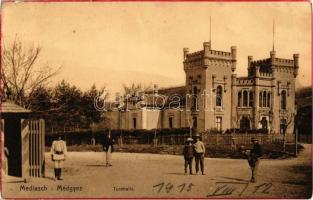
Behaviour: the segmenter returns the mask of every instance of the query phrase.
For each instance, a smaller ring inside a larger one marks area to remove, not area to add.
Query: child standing
[[[183,154],[184,154],[185,164],[185,175],[187,172],[188,164],[189,166],[189,171],[191,175],[192,173],[192,163],[194,155],[194,150],[195,152],[194,146],[192,142],[193,142],[193,139],[191,138],[187,138],[186,145],[185,143]]]

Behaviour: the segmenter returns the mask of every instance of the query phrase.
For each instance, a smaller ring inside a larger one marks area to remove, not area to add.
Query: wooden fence
[[[45,145],[45,123],[43,119],[39,119],[41,120],[30,120],[29,123],[29,170],[30,176],[37,177],[45,176],[44,175],[45,163],[44,159]]]

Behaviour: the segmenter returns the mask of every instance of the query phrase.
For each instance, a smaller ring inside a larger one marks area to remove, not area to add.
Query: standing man
[[[253,144],[253,147],[250,152],[250,155],[246,156],[248,157],[248,162],[251,169],[252,174],[250,182],[256,182],[256,178],[258,169],[260,162],[260,158],[263,154],[263,150],[261,146],[256,138],[252,138],[251,140]]]
[[[195,158],[196,174],[198,174],[199,170],[199,164],[200,164],[202,175],[204,175],[204,159],[205,151],[205,147],[204,143],[200,140],[200,135],[197,134],[195,137],[196,137],[196,141],[194,145],[195,149]]]
[[[192,174],[192,165],[194,154],[194,145],[192,144],[193,140],[192,138],[187,138],[187,140],[185,144],[183,152],[185,163],[185,175],[187,172],[188,165],[189,167],[189,173]]]
[[[58,139],[53,141],[52,143],[51,150],[51,158],[54,163],[54,168],[55,180],[63,180],[61,177],[61,172],[63,167],[63,163],[65,160],[67,152],[67,149],[65,141],[63,141],[60,134],[58,135]]]
[[[113,148],[114,141],[111,137],[111,135],[109,132],[105,137],[103,142],[102,144],[104,152],[105,150],[106,160],[106,167],[112,166],[112,164],[110,162],[112,153],[114,150],[114,146]]]

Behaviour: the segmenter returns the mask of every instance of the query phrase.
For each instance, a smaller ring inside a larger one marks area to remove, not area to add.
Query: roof
[[[177,95],[184,96],[186,95],[186,86],[177,86],[179,87],[175,87],[163,88],[159,89],[158,93],[161,94],[169,96]]]
[[[179,105],[185,105],[186,91],[186,87],[184,86],[177,86],[179,87],[175,87],[163,88],[159,89],[158,92],[157,96],[153,96],[149,90],[147,93],[147,95],[145,95],[145,105],[149,106],[154,105],[158,105],[162,107],[165,106],[169,106],[170,102],[173,107],[175,102],[178,103],[177,101],[179,101]]]
[[[20,106],[12,102],[4,101],[6,102],[1,102],[1,104],[0,108],[1,114],[10,113],[30,113],[31,111]]]

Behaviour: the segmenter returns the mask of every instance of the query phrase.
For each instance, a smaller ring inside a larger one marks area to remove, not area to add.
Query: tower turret
[[[232,66],[231,69],[233,73],[236,69],[236,59],[237,53],[236,46],[231,46],[231,50],[232,62]]]
[[[209,57],[210,52],[211,48],[211,42],[205,42],[203,43],[204,55],[205,57]]]
[[[183,48],[183,59],[185,60],[187,56],[187,55],[189,52],[189,48]]]
[[[296,78],[298,74],[299,64],[299,54],[293,54],[294,62],[294,77]]]
[[[252,67],[251,66],[251,63],[253,59],[253,56],[248,56],[248,68]]]

